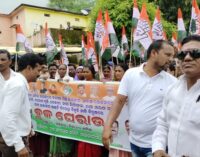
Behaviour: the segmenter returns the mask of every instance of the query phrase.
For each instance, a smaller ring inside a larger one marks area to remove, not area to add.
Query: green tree
[[[83,9],[90,9],[94,6],[95,2],[95,0],[49,0],[49,7],[57,9],[69,11],[76,12],[80,12],[82,8]]]
[[[91,16],[91,24],[90,28],[93,32],[95,26],[97,15],[99,10],[105,11],[106,9],[109,11],[109,15],[112,21],[119,39],[121,39],[121,29],[123,25],[125,25],[127,33],[127,37],[128,37],[130,41],[131,24],[132,16],[133,0],[97,0],[96,4],[92,11]],[[155,14],[157,6],[156,6],[155,2],[150,2],[147,0],[138,0],[138,4],[140,11],[141,9],[142,3],[144,3],[145,2],[147,6],[147,11],[151,22],[152,24],[155,17]],[[176,31],[176,27],[174,23],[171,23],[166,20],[163,18],[162,17],[162,21],[164,29],[166,32],[168,37],[171,37],[172,32]]]

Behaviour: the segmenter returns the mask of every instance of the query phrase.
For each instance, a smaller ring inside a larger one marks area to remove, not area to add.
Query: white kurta
[[[147,148],[151,148],[152,140],[152,136],[154,131],[156,127],[156,119],[162,108],[162,103],[164,95],[170,85],[174,83],[177,79],[164,71],[162,71],[158,74],[150,78],[143,69],[143,64],[142,66],[130,69],[126,72],[122,79],[117,93],[128,97],[128,106],[130,126],[130,133],[129,138],[130,142],[140,147]]]
[[[0,116],[0,131],[1,133],[3,138],[8,146],[13,146],[15,147],[15,151],[17,152],[23,148],[24,148],[24,144],[22,140],[22,137],[29,135],[29,134],[31,130],[31,117],[30,110],[31,108],[28,96],[28,83],[24,76],[20,74],[18,74],[14,77],[13,77],[6,82],[5,89],[3,95],[3,101],[1,105]]]
[[[165,97],[162,111],[159,116],[157,122],[157,127],[154,133],[152,143],[152,151],[154,152],[157,150],[165,150],[166,146],[168,146],[168,154],[173,157],[187,156],[194,157],[200,157],[200,80],[188,90],[187,87],[186,81],[183,75],[178,82],[172,87],[168,91]]]

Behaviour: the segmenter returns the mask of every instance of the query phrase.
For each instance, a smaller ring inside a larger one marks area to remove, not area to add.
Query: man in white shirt
[[[11,63],[11,61],[12,63],[10,54],[7,50],[1,49],[0,49],[0,79],[1,83],[9,79],[14,73],[10,68]]]
[[[116,120],[128,98],[129,123],[130,129],[129,140],[131,144],[132,153],[134,157],[152,157],[151,142],[152,144],[152,135],[156,127],[156,122],[157,116],[161,110],[164,93],[169,85],[173,84],[176,80],[176,78],[164,71],[168,66],[174,55],[174,48],[167,42],[162,40],[158,40],[151,44],[147,51],[147,63],[139,67],[129,69],[123,77],[119,87],[117,96],[110,111],[105,124],[102,139],[104,146],[108,148],[112,134],[111,133],[112,124]]]
[[[49,75],[49,79],[55,79],[56,74],[57,72],[57,68],[58,68],[56,64],[53,63],[48,66]]]
[[[68,66],[69,74],[69,76],[73,78],[74,80],[76,73],[76,66],[75,65],[70,63]]]
[[[18,68],[20,73],[13,77],[9,79],[6,83],[5,89],[3,95],[3,101],[1,105],[0,116],[1,121],[0,122],[0,150],[4,157],[29,157],[29,152],[25,142],[25,138],[30,134],[31,130],[31,117],[30,112],[31,108],[28,96],[28,83],[36,81],[36,80],[39,75],[40,69],[41,69],[42,61],[40,57],[32,53],[29,53],[24,55],[19,59],[18,64]]]
[[[6,83],[4,82],[13,76],[15,76],[16,73],[10,69],[11,61],[12,63],[10,54],[7,50],[1,49],[0,50],[0,83],[1,87]],[[1,90],[3,88],[0,89]]]
[[[181,51],[177,55],[177,57],[180,61],[180,65],[182,70],[184,74],[180,78],[167,92],[164,98],[163,104],[163,108],[157,120],[157,126],[155,131],[153,135],[152,144],[152,150],[154,154],[154,157],[168,157],[168,155],[172,157],[199,157],[200,155],[200,117],[199,119],[200,113],[200,65],[200,36],[195,35],[186,37],[182,42]],[[168,154],[166,153],[166,148],[168,145]]]
[[[1,103],[3,100],[3,90],[7,81],[11,78],[15,76],[16,74],[11,68],[10,70],[11,61],[12,63],[10,54],[7,50],[1,49],[0,52],[0,111],[1,109]]]
[[[11,62],[11,57],[10,53],[6,50],[4,49],[0,49],[0,88],[1,86],[0,91],[0,104],[1,104],[3,97],[3,91],[6,81],[10,79],[11,77],[15,76],[15,72],[10,69],[10,67],[12,60]],[[0,153],[0,157],[1,157],[1,151]],[[1,105],[0,107],[1,109]]]

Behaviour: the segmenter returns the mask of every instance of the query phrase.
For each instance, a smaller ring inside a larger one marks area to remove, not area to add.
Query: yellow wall
[[[44,29],[45,22],[47,22],[49,28],[55,28],[59,29],[61,24],[62,24],[63,28],[67,28],[67,22],[70,22],[70,25],[73,26],[80,27],[84,27],[84,30],[88,30],[89,22],[88,16],[78,15],[64,12],[54,11],[44,9],[28,7],[25,7],[25,21],[26,35],[29,36],[33,34],[34,29],[39,30],[40,28],[40,24]],[[47,17],[43,15],[46,14],[50,14],[50,17]],[[79,21],[76,21],[76,19],[79,19]]]
[[[41,25],[44,29],[45,22],[47,22],[49,28],[53,28],[60,29],[60,25],[62,25],[62,27],[66,29],[67,27],[67,23],[70,22],[70,26],[81,27],[85,31],[87,31],[89,26],[89,18],[88,16],[80,15],[69,13],[45,9],[37,8],[26,6],[22,6],[9,15],[5,16],[0,16],[0,29],[2,32],[2,34],[0,34],[0,46],[15,46],[16,44],[16,32],[14,28],[9,27],[15,24],[20,24],[24,33],[24,35],[30,39],[30,44],[33,46],[36,41],[35,41],[30,37],[33,36],[34,29],[37,32],[43,32],[43,30],[41,31],[40,27]],[[38,39],[36,46],[40,46],[40,45],[45,42],[42,40],[45,40],[42,35],[44,33],[40,33],[38,36],[37,41]],[[46,14],[50,14],[50,18],[43,15]],[[79,21],[75,20],[79,18]]]

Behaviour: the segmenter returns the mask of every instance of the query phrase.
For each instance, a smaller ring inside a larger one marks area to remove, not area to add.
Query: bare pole
[[[117,56],[117,64],[119,64],[119,60]]]
[[[99,53],[99,59],[98,57],[99,61],[99,79],[102,80],[102,63],[101,54],[101,50]]]
[[[130,64],[131,65],[132,56],[131,52],[132,54],[133,44],[133,28],[131,28],[131,42],[130,51],[129,56],[130,54],[129,59],[129,68],[131,68]]]
[[[17,71],[18,67],[18,62],[17,64],[18,60],[17,58],[18,56],[18,51],[16,51],[15,58],[15,73]]]
[[[130,54],[129,67],[130,68],[132,67],[130,67],[132,59],[132,54],[131,53],[132,53],[134,41],[133,40],[133,34],[135,30],[134,28],[131,28],[131,42]],[[136,66],[136,58],[134,54],[133,58],[134,62],[134,66]]]

